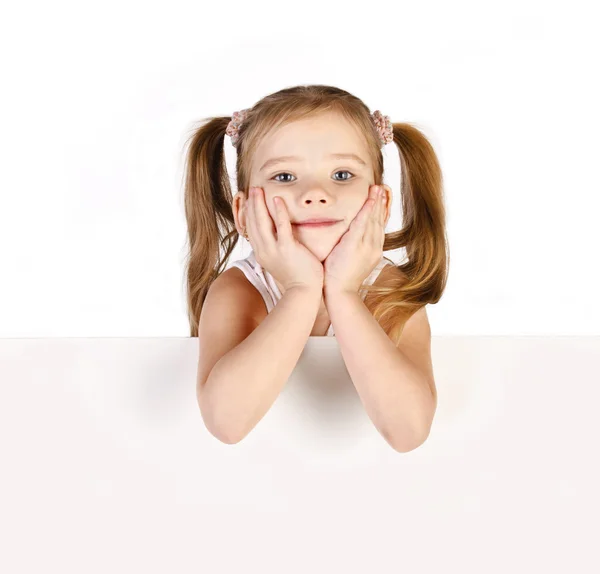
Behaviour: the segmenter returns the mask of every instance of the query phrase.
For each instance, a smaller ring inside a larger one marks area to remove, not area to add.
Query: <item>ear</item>
[[[388,222],[391,214],[391,208],[393,197],[392,190],[390,186],[383,184],[382,185],[385,195],[385,226]]]
[[[235,225],[238,232],[241,236],[246,227],[246,198],[242,192],[238,191],[234,196],[232,200],[232,209]]]

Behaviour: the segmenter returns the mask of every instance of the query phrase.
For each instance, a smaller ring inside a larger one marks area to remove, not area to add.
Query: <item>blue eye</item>
[[[351,178],[337,179],[336,181],[340,182],[349,181],[350,179],[354,179],[354,174],[351,172],[347,170],[340,170],[334,173],[347,173],[351,175],[352,176]],[[292,175],[288,172],[281,172],[272,177],[271,179],[277,181],[281,183],[292,183],[289,181],[285,181],[277,180],[276,178],[281,175]]]

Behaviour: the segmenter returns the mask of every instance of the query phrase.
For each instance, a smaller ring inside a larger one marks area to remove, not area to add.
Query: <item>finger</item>
[[[357,237],[362,239],[363,238],[369,222],[372,216],[375,200],[370,195],[364,204],[359,213],[353,221],[351,225],[353,232],[356,233]]]
[[[375,188],[373,194],[374,194],[372,199],[373,203],[370,209],[367,219],[363,236],[363,241],[368,242],[374,240],[378,232],[378,226],[380,219],[380,211],[381,201]]]
[[[380,198],[379,207],[378,227],[378,231],[381,235],[385,236],[385,227],[387,195],[384,189],[382,187],[382,193]]]
[[[276,227],[275,223],[272,219],[264,198],[264,191],[260,188],[255,188],[257,190],[254,203],[256,224],[260,232],[263,245],[270,245],[276,241]]]
[[[385,228],[386,211],[387,195],[384,190],[384,192],[381,198],[380,221],[382,228]]]
[[[246,193],[246,201],[244,202],[245,212],[244,210],[245,218],[245,230],[249,241],[252,242],[253,240],[253,230],[251,226],[252,221],[251,208],[252,210],[251,201],[251,189],[248,189]]]
[[[374,202],[372,208],[370,212],[370,219],[372,220],[376,220],[378,212],[379,203],[379,197],[376,189],[375,189],[372,197]]]
[[[275,213],[276,211],[275,220],[275,224],[276,222],[278,236],[287,240],[293,238],[293,234],[292,227],[287,209],[285,203],[279,196],[274,197]]]
[[[383,209],[384,200],[384,196],[380,196],[379,194],[376,194],[374,206],[372,212],[372,218],[373,222],[377,224],[381,224]]]
[[[251,187],[248,192],[248,205],[247,224],[248,232],[252,245],[255,250],[263,244],[260,226],[256,216],[256,196]]]

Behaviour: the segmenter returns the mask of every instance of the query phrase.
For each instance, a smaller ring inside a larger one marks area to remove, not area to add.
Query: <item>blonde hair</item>
[[[448,265],[445,212],[443,198],[441,170],[434,150],[422,132],[408,123],[393,123],[394,142],[398,148],[403,176],[400,189],[403,214],[403,229],[385,235],[384,251],[406,247],[407,262],[397,267],[402,273],[383,285],[364,285],[360,288],[371,294],[370,311],[385,331],[397,341],[408,318],[426,304],[438,302],[446,286]],[[224,270],[230,255],[239,239],[232,211],[233,197],[225,162],[224,139],[230,116],[204,118],[189,139],[185,172],[184,202],[188,233],[189,249],[186,267],[187,283],[187,304],[191,337],[198,337],[198,324],[204,301],[210,285]],[[379,139],[368,108],[360,99],[339,88],[323,85],[301,85],[280,90],[261,99],[249,110],[240,128],[237,146],[236,177],[238,190],[247,196],[251,166],[252,152],[263,137],[273,129],[305,117],[327,112],[339,112],[363,133],[374,170],[374,184],[383,184],[383,159]],[[405,319],[398,323],[399,314]]]

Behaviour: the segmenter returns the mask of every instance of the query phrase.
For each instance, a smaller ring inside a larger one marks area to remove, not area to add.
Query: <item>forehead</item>
[[[323,158],[332,152],[338,152],[355,153],[367,161],[367,153],[366,142],[353,124],[339,113],[329,112],[293,121],[277,128],[266,134],[256,148],[252,161],[253,168],[257,169],[271,158],[275,156],[294,155],[308,158]]]

